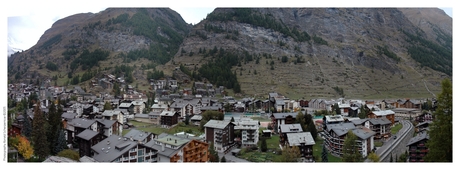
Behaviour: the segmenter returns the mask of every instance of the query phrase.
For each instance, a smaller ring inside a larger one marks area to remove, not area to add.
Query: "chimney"
[[[107,141],[107,145],[110,145],[110,141]]]
[[[164,152],[165,146],[165,144],[163,143],[160,145],[162,146],[161,151]]]
[[[132,135],[131,137],[130,135],[130,140],[133,141]]]

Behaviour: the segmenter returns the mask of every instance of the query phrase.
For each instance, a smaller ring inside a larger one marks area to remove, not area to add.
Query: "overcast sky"
[[[312,4],[305,4],[291,3],[291,0],[283,0],[284,4],[272,3],[274,1],[261,1],[264,3],[257,3],[258,1],[243,1],[237,0],[230,4],[226,4],[210,2],[199,0],[194,0],[193,4],[181,2],[174,0],[169,0],[165,2],[145,3],[145,1],[132,0],[126,1],[109,1],[110,3],[87,5],[94,1],[84,0],[75,1],[71,4],[64,4],[60,1],[52,0],[47,2],[26,0],[19,0],[14,4],[27,4],[25,5],[15,5],[6,7],[7,15],[7,46],[15,49],[26,50],[36,44],[43,33],[52,26],[55,21],[74,14],[91,12],[96,13],[106,9],[108,7],[169,7],[179,13],[187,23],[196,24],[203,19],[211,12],[215,9],[215,6],[240,7],[258,6],[273,7],[312,7]],[[352,0],[345,3],[342,1],[333,1],[336,6],[351,7],[378,7],[383,5],[373,3],[369,4],[356,2]],[[438,0],[436,5],[430,4],[418,6],[421,7],[444,7],[445,12],[452,17],[452,9],[453,5],[451,1],[445,4],[444,0]],[[313,7],[331,7],[330,0],[324,0],[314,4]],[[391,7],[391,1],[387,0],[383,7]],[[407,5],[399,3],[395,7],[409,7],[412,5]]]

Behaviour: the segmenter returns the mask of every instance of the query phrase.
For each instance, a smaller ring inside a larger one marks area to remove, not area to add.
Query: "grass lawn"
[[[376,147],[381,147],[383,144],[383,142],[378,141],[374,141],[375,148]]]
[[[242,147],[242,152],[240,152],[241,156],[237,156],[240,158],[245,159],[251,162],[280,162],[282,155],[277,155],[276,153],[272,153],[277,150],[280,150],[279,145],[279,135],[272,135],[272,137],[267,139],[266,138],[267,146],[267,152],[263,152],[256,150],[250,150],[248,151]],[[260,147],[261,140],[259,140],[259,145]]]
[[[400,130],[402,129],[403,125],[400,123],[397,124],[393,127],[391,129],[391,134],[394,135]]]
[[[317,161],[320,162],[321,162],[321,156],[323,148],[323,144],[324,140],[318,136],[314,146],[313,147],[313,154]],[[340,157],[336,157],[332,155],[328,152],[328,162],[342,162],[341,158]]]

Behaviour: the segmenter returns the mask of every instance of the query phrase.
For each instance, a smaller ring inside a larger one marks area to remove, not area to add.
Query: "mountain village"
[[[120,83],[124,95],[116,96],[105,93],[93,94],[85,92],[80,86],[66,87],[52,86],[49,80],[42,82],[40,86],[32,84],[8,84],[8,103],[32,102],[25,112],[8,112],[8,121],[11,125],[8,129],[8,138],[23,134],[26,121],[33,122],[36,109],[47,115],[51,107],[62,107],[61,120],[67,149],[78,153],[79,159],[75,160],[54,155],[47,156],[45,162],[166,162],[216,162],[209,159],[217,152],[217,162],[238,162],[242,160],[249,162],[259,162],[255,160],[248,160],[241,156],[244,151],[256,150],[266,152],[267,148],[261,146],[262,141],[276,138],[273,146],[269,149],[275,155],[284,156],[283,152],[288,148],[295,148],[297,154],[293,162],[315,162],[325,158],[318,157],[324,150],[314,149],[318,141],[322,140],[320,148],[325,148],[327,153],[337,158],[344,156],[344,148],[346,137],[353,133],[357,138],[355,144],[363,161],[367,160],[370,153],[378,153],[381,159],[388,158],[388,150],[392,151],[392,146],[404,146],[407,156],[403,162],[424,162],[423,157],[428,152],[425,145],[428,139],[426,130],[432,119],[431,111],[421,110],[429,104],[431,108],[436,108],[436,99],[425,100],[403,99],[387,100],[358,100],[341,98],[335,99],[290,99],[276,92],[268,93],[264,99],[246,98],[237,99],[231,96],[225,96],[225,88],[202,82],[194,82],[192,88],[180,88],[181,83],[170,78],[165,80],[150,80],[154,95],[136,91],[134,87],[124,84],[122,79],[109,74],[97,80],[92,81],[94,87],[101,87],[112,90],[114,83]],[[15,148],[9,146],[8,155],[12,162],[23,160]],[[307,118],[314,126],[314,130],[304,128],[299,121],[299,114]],[[220,118],[212,117],[207,120],[203,120],[207,112],[218,113]],[[397,136],[415,130],[418,135]],[[275,160],[258,160],[264,162],[275,162]],[[399,126],[398,130],[392,130]],[[199,130],[200,125],[203,129]]]

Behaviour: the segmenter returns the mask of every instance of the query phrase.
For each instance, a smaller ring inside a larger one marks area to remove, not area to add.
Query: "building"
[[[235,143],[234,142],[235,135],[234,134],[234,126],[235,126],[232,122],[228,121],[212,120],[210,120],[204,125],[205,129],[205,141],[209,143],[214,143],[215,150],[222,153],[226,151],[232,147]]]
[[[291,124],[295,123],[295,119],[298,113],[299,112],[293,112],[289,113],[274,113],[271,115],[272,123],[275,127],[277,132],[279,130],[281,125],[286,124]]]
[[[102,141],[102,140],[106,138],[100,133],[96,132],[92,130],[87,129],[77,135],[76,137],[79,144],[79,153],[80,157],[87,156],[91,157],[94,154],[91,148],[93,146]]]
[[[133,110],[134,114],[142,114],[145,108],[145,103],[142,101],[133,101],[132,103],[133,107]]]
[[[288,140],[287,134],[292,133],[299,133],[303,132],[303,130],[300,124],[282,124],[284,125],[280,125],[279,134],[280,132],[280,144],[281,146],[285,146],[287,144]]]
[[[205,142],[196,139],[188,135],[183,136],[175,135],[171,135],[163,133],[159,135],[158,139],[155,139],[146,144],[146,146],[156,150],[158,150],[158,161],[161,162],[207,162],[209,159],[209,152],[208,150],[209,144]]]
[[[235,126],[234,128],[235,130],[239,130],[241,133],[241,145],[244,146],[257,146],[259,139],[259,122],[251,119],[242,119],[244,120],[239,119],[242,121],[234,122]]]
[[[98,162],[120,162],[127,163],[148,162],[157,162],[157,157],[158,151],[149,147],[146,147],[145,144],[141,143],[137,141],[116,135],[113,135],[95,145],[92,148],[94,155],[91,157]]]
[[[426,130],[422,132],[419,132],[416,136],[410,139],[406,146],[409,147],[409,151],[408,160],[410,162],[424,162],[424,156],[428,153],[428,149],[426,145],[427,141],[429,140],[429,136]]]
[[[391,136],[391,123],[388,119],[384,118],[380,118],[376,119],[368,119],[369,121],[369,127],[367,127],[376,133],[375,136],[376,139],[387,138]]]
[[[287,133],[287,145],[291,146],[289,147],[296,146],[299,148],[301,154],[301,158],[302,162],[314,162],[313,153],[313,145],[315,145],[315,142],[310,132],[302,132],[298,133]]]
[[[391,123],[392,126],[395,122],[395,112],[391,110],[386,110],[384,111],[372,111],[368,113],[368,118],[374,119],[377,118],[384,118],[388,119]]]
[[[163,111],[160,115],[160,122],[161,126],[165,128],[169,128],[172,127],[178,123],[179,117],[180,117],[179,112],[175,111]]]

